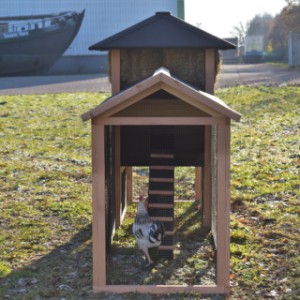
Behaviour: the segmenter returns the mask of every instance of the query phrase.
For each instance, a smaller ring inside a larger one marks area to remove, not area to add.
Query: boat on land
[[[54,14],[32,15],[22,16],[0,17],[0,76],[36,75],[41,74],[45,74],[54,63],[59,59],[75,38],[81,26],[85,11],[80,12],[70,11]]]

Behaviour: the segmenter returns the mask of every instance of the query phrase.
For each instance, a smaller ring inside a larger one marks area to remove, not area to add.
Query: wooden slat
[[[174,170],[174,166],[150,166],[150,170]]]
[[[161,246],[163,245],[159,246],[159,249],[162,250],[173,250],[174,247],[172,246]]]
[[[132,292],[137,293],[137,292],[141,293],[160,294],[170,294],[187,292],[189,293],[194,292],[205,295],[212,294],[224,293],[226,289],[222,286],[216,285],[207,286],[209,285],[106,285],[99,287],[94,287],[94,292],[104,292],[123,293],[127,293]]]
[[[157,221],[166,222],[173,222],[174,220],[174,218],[172,217],[162,217],[154,216],[156,217],[151,217],[151,220],[155,221],[159,220]]]
[[[167,231],[166,230],[165,235],[172,236],[174,235],[174,231]]]
[[[157,208],[168,208],[172,209],[174,206],[173,204],[157,203],[148,203],[148,207]]]
[[[151,182],[167,182],[171,183],[175,181],[174,180],[173,178],[162,178],[150,177],[149,180]]]
[[[150,154],[150,157],[153,158],[159,158],[172,159],[174,158],[174,154],[168,154],[160,153],[162,154],[158,153],[154,153]]]
[[[170,196],[174,195],[174,191],[170,191],[154,190],[149,190],[148,194],[151,195],[159,195],[166,196]]]

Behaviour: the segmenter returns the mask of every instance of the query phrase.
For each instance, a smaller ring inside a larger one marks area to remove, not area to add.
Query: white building
[[[140,21],[153,15],[158,11],[168,11],[175,16],[183,18],[184,12],[184,0],[71,0],[21,0],[0,0],[0,17],[10,16],[27,15],[57,13],[67,11],[80,11],[85,10],[85,15],[80,30],[73,42],[65,52],[63,56],[59,59],[51,69],[49,73],[83,73],[106,72],[107,66],[107,54],[88,50],[89,46],[132,25]]]

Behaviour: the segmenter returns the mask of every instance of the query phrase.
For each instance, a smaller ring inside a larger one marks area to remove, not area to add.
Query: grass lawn
[[[106,98],[107,94],[80,93],[71,94],[0,96],[0,299],[162,299],[160,297],[131,294],[124,296],[94,295],[92,291],[91,230],[91,178],[90,123],[81,121],[80,115]],[[300,296],[299,246],[300,236],[299,215],[300,211],[299,196],[299,143],[300,87],[252,87],[240,86],[217,90],[215,94],[243,115],[240,123],[232,123],[232,133],[231,250],[231,273],[232,299],[295,299]],[[181,195],[189,197],[190,192],[184,183],[179,187]],[[164,299],[196,299],[196,296],[179,295]],[[185,169],[182,176],[189,176],[190,169]],[[195,261],[190,261],[192,269]]]

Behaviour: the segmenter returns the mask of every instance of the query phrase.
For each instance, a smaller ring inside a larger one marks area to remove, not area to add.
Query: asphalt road
[[[0,77],[0,94],[6,95],[27,94],[35,94],[58,93],[93,92],[110,92],[111,85],[108,78],[106,74],[85,74],[81,75],[67,75],[45,76],[35,76],[13,77]]]
[[[277,66],[272,64],[241,64],[239,65],[222,65],[220,74],[218,75],[216,84],[216,88],[221,88],[239,85],[259,85],[274,86],[295,85],[300,86],[300,69],[289,69],[286,67]]]
[[[85,75],[47,76],[10,77],[0,77],[0,94],[5,95],[28,94],[61,93],[84,92],[93,92],[110,91],[110,83],[106,74],[83,74]],[[258,85],[258,84],[271,86],[286,85],[295,85],[300,86],[300,70],[298,69],[289,70],[288,68],[280,67],[268,64],[258,64],[250,65],[223,65],[216,84],[216,88],[228,87],[242,84],[251,85]]]

